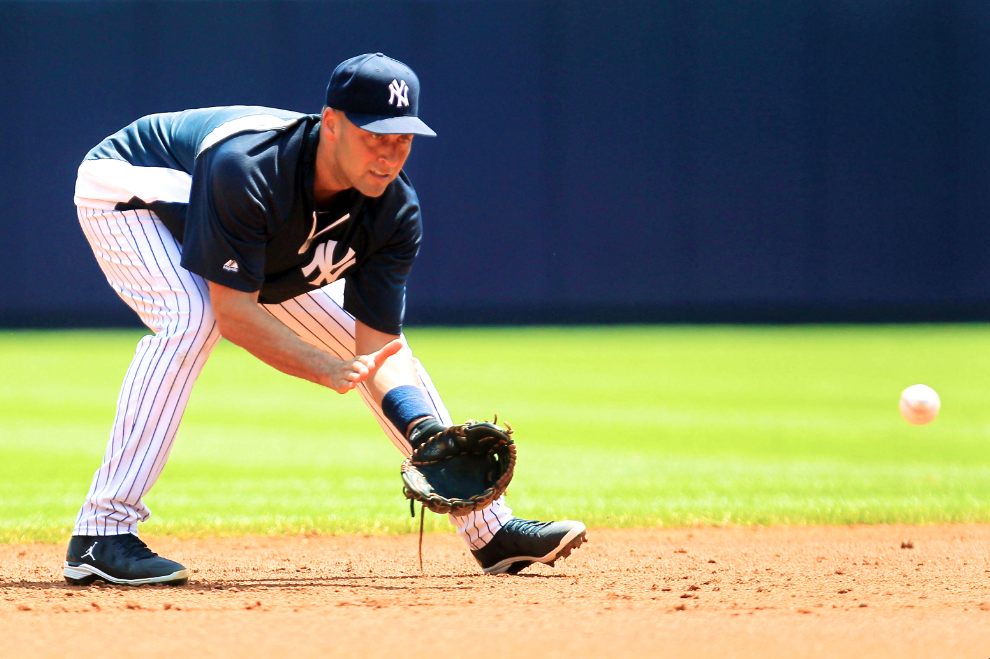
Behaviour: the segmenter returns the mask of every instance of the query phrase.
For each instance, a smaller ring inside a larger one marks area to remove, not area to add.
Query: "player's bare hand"
[[[373,376],[389,357],[399,352],[403,346],[402,339],[395,339],[384,346],[379,350],[369,355],[358,355],[352,360],[340,362],[331,375],[330,387],[339,393],[343,394],[353,389],[362,382]]]

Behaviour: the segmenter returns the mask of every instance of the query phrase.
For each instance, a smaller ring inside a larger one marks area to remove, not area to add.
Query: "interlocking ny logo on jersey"
[[[302,273],[307,279],[318,272],[318,277],[310,282],[320,287],[336,281],[344,270],[355,262],[355,251],[349,247],[343,258],[337,262],[333,262],[333,255],[338,242],[333,240],[329,240],[316,246],[312,261],[302,269]],[[320,231],[316,231],[317,223],[317,214],[313,212],[313,224],[308,238],[299,250],[298,254],[302,255],[309,249],[314,239],[350,219],[350,214],[348,213]]]
[[[333,254],[337,245],[337,241],[330,240],[316,247],[313,260],[307,266],[303,267],[302,272],[307,279],[315,273],[319,273],[317,278],[310,281],[313,285],[322,286],[335,282],[345,270],[356,262],[355,251],[349,246],[346,253],[340,261],[333,262]]]
[[[390,95],[389,104],[391,105],[395,104],[397,108],[400,108],[409,106],[408,95],[408,85],[403,81],[398,81],[394,79],[389,85]]]

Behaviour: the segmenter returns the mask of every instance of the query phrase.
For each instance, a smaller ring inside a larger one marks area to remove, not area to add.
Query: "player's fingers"
[[[395,339],[384,346],[378,351],[372,355],[375,364],[379,366],[384,363],[385,360],[399,352],[403,348],[403,343],[401,339]]]
[[[360,355],[355,357],[354,362],[364,365],[366,368],[373,369],[375,366],[375,359],[373,355]]]
[[[352,389],[375,373],[385,360],[399,351],[403,346],[401,339],[396,339],[387,344],[381,349],[371,355],[358,355],[347,364],[343,377],[347,389],[337,391],[345,394],[347,390]]]
[[[333,384],[333,390],[340,394],[345,394],[349,391],[353,389],[357,386],[355,383],[349,382],[345,380],[342,380]]]
[[[351,365],[346,375],[346,379],[353,382],[362,380],[372,371],[368,366],[361,362],[355,360]]]

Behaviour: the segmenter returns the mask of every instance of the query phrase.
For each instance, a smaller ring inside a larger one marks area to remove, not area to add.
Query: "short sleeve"
[[[262,202],[264,197],[258,184],[260,176],[250,158],[234,149],[220,148],[203,153],[196,161],[183,239],[182,267],[211,281],[239,291],[252,292],[260,290],[264,280],[265,250],[267,235],[267,213]]]
[[[420,246],[422,231],[420,210],[415,200],[409,200],[400,214],[400,221],[393,235],[352,273],[347,273],[344,294],[344,310],[373,329],[396,336],[401,333],[405,310],[406,283]]]

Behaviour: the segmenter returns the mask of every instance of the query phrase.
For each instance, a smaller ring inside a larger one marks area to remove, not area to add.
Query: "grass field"
[[[682,327],[410,329],[410,343],[433,377],[455,419],[498,414],[516,428],[521,458],[508,501],[521,517],[583,519],[590,527],[710,524],[798,524],[990,522],[990,327],[983,325],[857,327]],[[277,373],[226,342],[218,347],[195,388],[169,464],[147,501],[154,512],[143,533],[190,535],[319,532],[401,533],[418,529],[400,492],[400,458],[356,395],[341,396]],[[141,332],[0,332],[0,541],[63,541],[104,450],[119,386]],[[902,388],[921,381],[934,387],[943,398],[943,412],[932,426],[911,427],[898,416],[897,399]],[[430,515],[427,528],[447,529],[446,520]]]

